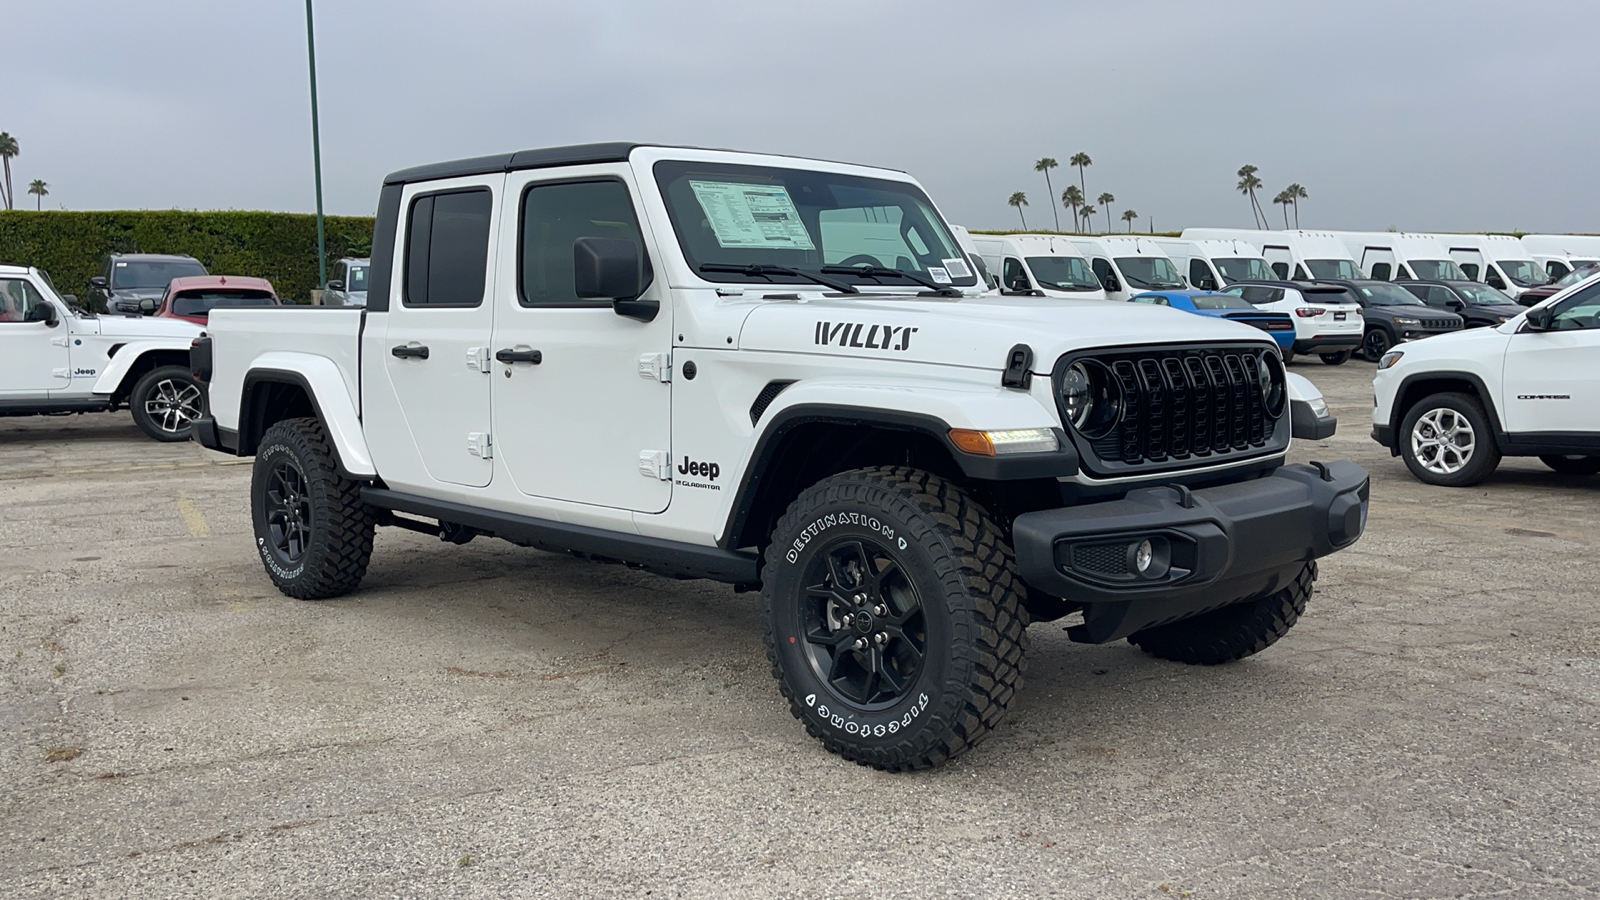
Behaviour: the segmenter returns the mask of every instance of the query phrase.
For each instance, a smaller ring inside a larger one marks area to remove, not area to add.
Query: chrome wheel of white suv
[[[1452,475],[1460,471],[1470,462],[1476,445],[1476,434],[1471,424],[1462,413],[1452,409],[1441,407],[1429,411],[1418,419],[1411,431],[1412,450],[1425,469],[1440,475]]]
[[[1479,482],[1497,467],[1501,454],[1490,429],[1489,420],[1475,397],[1458,393],[1442,393],[1424,397],[1409,410],[1401,427],[1401,454],[1412,473],[1426,483],[1447,486],[1465,486]]]

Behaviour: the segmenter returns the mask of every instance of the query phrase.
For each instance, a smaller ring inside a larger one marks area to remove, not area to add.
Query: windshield
[[[779,273],[707,272],[704,265],[778,266],[816,273],[824,266],[870,266],[904,270],[944,286],[971,287],[978,281],[951,232],[922,191],[913,184],[876,178],[776,167],[663,160],[653,168],[679,242],[691,268],[707,280],[721,282],[812,284],[811,278]],[[902,286],[893,275],[864,276],[832,273],[854,285],[923,288],[907,278]]]
[[[1514,301],[1507,295],[1496,289],[1483,284],[1471,283],[1454,284],[1455,291],[1467,297],[1469,301],[1476,304],[1491,305],[1516,305]]]
[[[1240,281],[1252,281],[1275,280],[1277,276],[1263,259],[1239,257],[1241,258],[1213,258],[1212,260],[1227,285]]]
[[[1363,276],[1357,269],[1353,261],[1344,259],[1308,259],[1303,262],[1313,279],[1326,279],[1349,280],[1358,279]]]
[[[1174,264],[1166,257],[1138,256],[1118,258],[1114,259],[1118,269],[1133,286],[1146,289],[1181,288],[1186,286]]]
[[[1027,257],[1026,262],[1036,281],[1043,288],[1067,291],[1096,291],[1101,289],[1101,284],[1093,274],[1085,259],[1078,257],[1068,257],[1050,256],[1046,257]]]
[[[171,304],[172,314],[183,316],[206,317],[211,309],[222,307],[267,306],[276,304],[271,293],[259,290],[235,289],[207,289],[181,292],[174,297]]]
[[[1535,287],[1549,283],[1548,274],[1543,267],[1529,260],[1509,260],[1501,259],[1496,261],[1500,268],[1511,281],[1521,287]]]
[[[202,276],[208,274],[203,266],[194,260],[184,261],[119,261],[114,264],[111,286],[117,289],[164,289],[171,280],[179,277]]]
[[[1418,297],[1406,289],[1387,283],[1371,283],[1358,286],[1358,290],[1366,306],[1414,306],[1421,305]]]
[[[367,286],[368,266],[351,266],[348,271],[349,276],[346,288],[347,292],[366,292]]]
[[[1467,280],[1466,276],[1453,260],[1431,260],[1411,259],[1406,261],[1417,279],[1430,280]]]
[[[1198,295],[1191,298],[1195,308],[1203,310],[1226,309],[1254,309],[1253,305],[1237,296],[1222,294],[1213,294],[1209,295]]]

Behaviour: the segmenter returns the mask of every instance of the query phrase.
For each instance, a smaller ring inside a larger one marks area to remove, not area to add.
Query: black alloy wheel
[[[314,516],[305,476],[293,459],[285,457],[279,459],[268,477],[266,488],[265,522],[268,533],[268,546],[281,562],[287,565],[297,564],[304,556],[309,542]]]
[[[874,540],[845,538],[823,547],[805,570],[806,599],[799,609],[802,619],[797,630],[805,635],[807,660],[817,678],[841,698],[866,709],[882,708],[899,702],[916,682],[927,653],[927,628],[918,591],[889,550]]]
[[[1364,338],[1362,348],[1364,357],[1369,361],[1376,362],[1393,347],[1393,342],[1386,331],[1381,326],[1368,331]]]

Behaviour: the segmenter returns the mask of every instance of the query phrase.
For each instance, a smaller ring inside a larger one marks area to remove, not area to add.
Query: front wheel
[[[1393,342],[1386,331],[1382,327],[1369,330],[1364,337],[1362,348],[1363,354],[1368,361],[1377,362],[1392,348]]]
[[[283,594],[299,599],[316,600],[339,596],[356,589],[365,573],[372,550],[376,520],[371,509],[360,500],[360,484],[338,474],[334,450],[321,423],[312,417],[279,421],[266,430],[258,448],[252,474],[252,518],[258,551],[269,577]]]
[[[150,438],[163,442],[176,442],[189,440],[194,422],[204,414],[205,402],[204,393],[186,366],[164,366],[151,370],[136,381],[128,400],[135,423]]]
[[[828,750],[862,764],[890,771],[935,766],[973,747],[997,727],[1022,681],[1025,619],[1021,585],[1014,579],[1012,554],[994,520],[960,488],[925,472],[901,466],[854,470],[827,478],[801,493],[778,522],[764,560],[762,595],[769,660],[792,712]]]
[[[1291,584],[1264,597],[1235,604],[1190,618],[1134,633],[1127,640],[1151,656],[1194,665],[1218,665],[1242,659],[1264,650],[1285,635],[1303,613],[1317,577],[1316,562],[1307,562]]]
[[[1542,455],[1538,458],[1548,467],[1559,474],[1573,476],[1588,476],[1600,473],[1600,456],[1566,455]]]
[[[1501,457],[1487,416],[1474,396],[1458,393],[1441,393],[1425,397],[1409,410],[1402,423],[1399,441],[1402,458],[1415,477],[1428,484],[1457,487],[1477,484],[1494,471]]]
[[[1348,350],[1344,350],[1335,352],[1319,354],[1319,357],[1324,364],[1332,366],[1336,366],[1344,364],[1352,356],[1352,351]]]

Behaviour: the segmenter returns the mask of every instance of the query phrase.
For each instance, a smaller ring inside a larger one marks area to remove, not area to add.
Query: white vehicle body
[[[1199,290],[1219,290],[1238,281],[1271,280],[1278,277],[1255,245],[1239,239],[1215,240],[1194,240],[1153,238],[1153,242],[1172,259],[1190,286]]]
[[[1443,244],[1432,235],[1397,232],[1334,232],[1356,260],[1366,277],[1382,281],[1421,279],[1438,280],[1463,280],[1465,276]]]
[[[1544,263],[1537,260],[1519,239],[1507,235],[1437,234],[1431,236],[1442,244],[1461,269],[1465,279],[1487,284],[1515,298],[1525,291],[1548,283],[1549,275]]]
[[[1180,236],[1186,240],[1236,240],[1255,247],[1271,266],[1278,278],[1291,280],[1334,279],[1350,280],[1364,277],[1354,257],[1335,233],[1303,230],[1279,231],[1215,228],[1186,228]]]
[[[981,235],[971,238],[976,251],[989,271],[998,275],[1002,290],[1010,292],[1036,291],[1047,297],[1089,300],[1107,300],[1107,295],[1086,259],[1069,238],[1053,235],[1014,234],[1002,236]]]
[[[1349,301],[1343,288],[1312,285],[1293,285],[1285,283],[1252,284],[1244,283],[1225,288],[1223,293],[1235,294],[1263,310],[1288,313],[1295,323],[1296,332],[1293,354],[1346,355],[1359,347],[1364,336],[1365,324],[1360,305]]]
[[[1315,559],[1353,543],[1364,528],[1368,478],[1347,461],[1319,469],[1285,463],[1291,435],[1326,437],[1333,423],[1313,387],[1287,377],[1272,338],[1251,326],[1161,308],[988,293],[920,185],[903,172],[788,157],[630,144],[553,148],[425,166],[389,175],[379,199],[367,309],[218,309],[194,351],[194,370],[209,381],[210,416],[195,426],[201,444],[256,457],[251,498],[257,548],[268,576],[285,594],[313,599],[352,591],[363,575],[377,523],[431,532],[455,542],[483,533],[531,546],[621,561],[657,573],[761,587],[775,671],[795,713],[837,753],[883,767],[932,766],[958,751],[944,710],[1019,674],[1022,607],[1058,619],[1069,594],[1085,616],[1073,639],[1104,643],[1234,603],[1309,597]],[[991,571],[960,575],[995,585],[971,616],[989,623],[1000,653],[996,679],[934,683],[956,668],[919,662],[966,652],[943,623],[965,616],[929,554],[993,546]],[[879,707],[839,694],[840,665],[872,666],[865,697],[893,696]],[[916,640],[915,666],[889,671],[885,655]],[[893,576],[933,602],[906,608],[916,597],[882,587]],[[964,498],[983,490],[1005,525]],[[928,517],[929,503],[954,511],[955,526]],[[929,627],[914,634],[902,624],[915,612]],[[981,701],[1002,712],[1010,695]],[[1164,404],[1182,397],[1182,418]]]
[[[1520,242],[1531,257],[1545,267],[1547,277],[1552,281],[1560,279],[1579,266],[1600,265],[1600,235],[1529,234],[1521,237]]]
[[[1569,287],[1501,325],[1447,334],[1404,345],[1384,357],[1375,376],[1374,439],[1404,457],[1417,476],[1435,484],[1470,484],[1488,474],[1500,455],[1555,457],[1558,465],[1569,457],[1600,458],[1600,275]],[[1485,421],[1472,428],[1470,411],[1445,407],[1443,422],[1427,421],[1446,395],[1469,397]]]
[[[1105,289],[1105,299],[1120,303],[1139,293],[1151,290],[1188,288],[1177,267],[1153,239],[1141,237],[1101,237],[1097,238],[1072,238],[1072,243],[1089,262],[1092,270]]]
[[[0,265],[0,416],[106,411],[126,404],[133,388],[142,376],[160,366],[187,366],[190,343],[203,329],[183,319],[117,315],[94,315],[67,304],[38,269]]]

